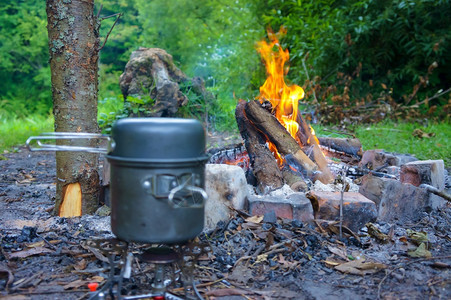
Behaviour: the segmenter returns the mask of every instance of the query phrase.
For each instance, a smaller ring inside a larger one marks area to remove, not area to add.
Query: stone
[[[244,171],[243,169],[237,166],[222,164],[206,164],[205,186],[208,196],[205,206],[205,225],[203,229],[208,230],[214,229],[219,221],[228,221],[232,212],[230,207],[241,210],[243,210],[245,206],[245,200],[248,195],[248,189]]]
[[[443,191],[445,187],[445,175],[444,160],[426,160],[424,161],[420,161],[410,162],[405,164],[401,166],[400,179],[401,183],[409,183],[417,187],[421,184],[427,184],[432,186],[436,188],[441,191]]]
[[[377,149],[375,150],[368,150],[364,152],[361,160],[359,163],[359,167],[364,167],[373,170],[377,169],[384,166],[400,166],[405,163],[413,161],[417,161],[418,159],[411,155],[392,153],[386,152],[383,150]]]
[[[396,180],[376,177],[369,174],[363,177],[360,189],[360,193],[377,204],[378,212],[378,221],[391,222],[400,221],[401,223],[414,220],[420,216],[421,212],[426,211],[430,211],[439,207],[446,205],[446,201],[442,198],[429,193],[424,189],[416,187],[411,184],[406,184]]]
[[[366,223],[375,221],[377,217],[377,208],[375,203],[361,194],[354,192],[345,192],[343,195],[343,224],[352,230],[356,232],[366,224]],[[315,219],[334,220],[339,220],[340,212],[340,208],[341,192],[312,191],[310,194],[318,201],[318,209],[315,213]]]
[[[274,212],[277,217],[293,220],[299,220],[303,222],[308,222],[313,220],[313,208],[311,203],[304,193],[297,192],[282,196],[277,196],[269,195],[263,196],[251,195],[248,199],[248,210],[251,215],[265,215]]]

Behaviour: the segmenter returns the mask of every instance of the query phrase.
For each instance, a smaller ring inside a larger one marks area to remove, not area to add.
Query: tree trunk
[[[50,61],[53,99],[53,111],[55,119],[55,132],[82,132],[95,133],[99,132],[97,121],[98,62],[99,55],[98,22],[94,14],[94,0],[47,0],[46,12],[47,10]],[[63,203],[67,201],[81,202],[81,214],[91,214],[97,209],[100,188],[98,170],[98,154],[79,152],[56,152],[57,178],[55,213],[59,215],[63,213],[60,207],[80,207],[79,203]],[[76,142],[81,146],[95,146],[95,141]],[[79,183],[81,193],[67,193],[71,189]],[[62,216],[75,216],[80,214],[80,210],[76,208],[74,214],[65,212]]]

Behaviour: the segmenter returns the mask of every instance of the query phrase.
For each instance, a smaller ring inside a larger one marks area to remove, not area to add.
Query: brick
[[[248,190],[247,183],[243,169],[237,166],[221,164],[206,164],[205,185],[205,189],[208,195],[208,199],[205,204],[205,230],[210,230],[215,228],[216,224],[220,221],[228,221],[231,214],[230,206],[236,209],[244,209],[246,199],[248,195]]]
[[[375,221],[377,217],[377,211],[376,204],[372,201],[359,193],[353,192],[345,192],[343,196],[343,224],[352,230],[357,231],[365,225],[366,223]],[[339,220],[339,216],[341,193],[339,192],[319,192],[316,191],[311,193],[318,201],[319,210],[315,213],[315,218],[329,220]]]
[[[441,191],[443,191],[445,187],[445,177],[444,160],[426,160],[424,161],[420,161],[410,162],[405,164],[401,166],[400,179],[401,183],[408,183],[418,187],[421,184],[427,184],[435,187]]]
[[[396,180],[367,175],[362,178],[362,183],[359,192],[366,197],[376,203],[378,210],[378,220],[388,222],[393,222],[398,221],[402,223],[416,219],[422,211],[430,211],[439,207],[446,205],[446,201],[438,196],[429,193],[424,189],[416,187],[410,184],[405,184]]]
[[[293,193],[284,197],[276,196],[259,196],[253,195],[248,197],[248,207],[250,215],[264,215],[273,211],[278,218],[294,219],[306,222],[313,220],[313,209],[310,200],[306,197],[304,193]]]

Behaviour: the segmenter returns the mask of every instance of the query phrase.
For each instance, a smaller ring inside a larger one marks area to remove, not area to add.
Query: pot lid
[[[206,157],[205,150],[205,132],[203,126],[199,121],[192,119],[170,118],[125,118],[115,122],[112,128],[112,138],[115,144],[113,151],[109,153],[109,157],[156,160],[204,159]]]

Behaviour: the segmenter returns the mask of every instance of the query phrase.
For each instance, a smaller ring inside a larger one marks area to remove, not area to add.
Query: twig
[[[117,16],[120,16],[118,15],[122,16],[122,13],[117,13],[104,17],[100,18],[100,21],[104,21],[103,20]]]
[[[117,16],[117,17],[115,21],[107,34],[104,41],[102,45],[98,50],[99,51],[101,51],[105,45],[107,41],[110,34],[118,21],[123,14],[122,13],[118,13],[101,19],[102,20],[113,16]]]
[[[39,272],[26,279],[17,285],[12,287],[10,290],[10,291],[14,291],[17,290],[23,286],[29,283],[35,279],[43,274],[43,272]]]
[[[205,287],[213,285],[222,281],[223,281],[223,279],[219,279],[217,280],[205,283],[199,284],[196,285],[197,288]],[[180,287],[180,288],[171,289],[172,292],[179,292],[184,291],[185,288],[184,287]]]
[[[96,16],[97,20],[98,19],[103,8],[103,4],[101,4],[98,12]]]
[[[451,92],[451,88],[448,88],[448,89],[440,93],[435,94],[435,95],[430,98],[427,98],[424,100],[411,106],[412,107],[417,106],[423,104],[428,101],[435,99],[447,93]]]
[[[380,295],[383,282],[395,271],[400,268],[405,267],[413,263],[418,262],[430,260],[443,259],[450,259],[451,257],[451,256],[440,256],[436,257],[432,257],[419,259],[410,261],[404,264],[405,265],[400,265],[396,267],[386,274],[383,279],[379,282],[378,286],[377,299],[381,299]]]
[[[57,249],[57,247],[52,244],[43,237],[41,236],[37,233],[36,232],[36,236],[38,236],[40,238],[49,246],[54,250],[56,251]]]
[[[347,167],[344,167],[342,170],[341,174],[342,188],[340,192],[340,213],[339,232],[339,238],[342,239],[343,219],[343,211],[344,193],[347,188],[347,184],[346,180],[345,180],[348,169]]]

